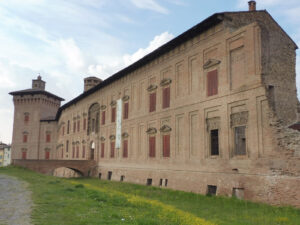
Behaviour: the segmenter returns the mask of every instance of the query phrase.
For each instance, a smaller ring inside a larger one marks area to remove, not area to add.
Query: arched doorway
[[[90,145],[90,160],[94,160],[95,145],[95,142],[92,141]]]

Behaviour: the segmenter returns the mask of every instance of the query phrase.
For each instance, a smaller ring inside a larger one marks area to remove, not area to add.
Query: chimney
[[[102,80],[96,77],[86,77],[88,78],[84,78],[84,92],[96,86],[97,85],[102,82]]]
[[[249,11],[256,11],[256,1],[249,1],[248,3],[249,7]]]

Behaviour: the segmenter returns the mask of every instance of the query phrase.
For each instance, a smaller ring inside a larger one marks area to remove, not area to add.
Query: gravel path
[[[28,191],[26,182],[21,181],[16,179],[16,178],[0,174],[0,225],[31,225],[30,218],[32,204],[30,191]]]

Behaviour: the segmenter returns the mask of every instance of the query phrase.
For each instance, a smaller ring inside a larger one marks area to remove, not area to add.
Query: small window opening
[[[125,177],[124,175],[121,175],[120,180],[122,183],[124,181]]]
[[[108,171],[108,174],[107,179],[110,180],[111,180],[112,176],[112,171]]]
[[[235,155],[246,155],[246,139],[245,130],[245,126],[239,126],[241,127],[236,127],[234,128],[235,146]]]
[[[152,180],[153,179],[149,178],[147,180],[147,186],[151,186],[152,184]]]
[[[168,183],[168,179],[165,179],[165,187],[167,187]]]
[[[232,196],[238,199],[244,199],[244,188],[233,188],[232,192]]]
[[[216,128],[216,130],[212,130],[210,131],[211,147],[211,155],[219,155],[219,139],[218,134],[219,136],[219,132]]]
[[[213,185],[208,185],[207,188],[207,195],[210,196],[215,196],[217,191],[217,186]]]
[[[98,176],[99,179],[101,179],[102,173],[99,173]]]
[[[159,187],[160,186],[161,187],[163,183],[163,179],[160,179]]]

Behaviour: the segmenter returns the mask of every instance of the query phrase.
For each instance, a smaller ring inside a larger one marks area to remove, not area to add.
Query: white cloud
[[[168,14],[169,12],[168,10],[160,5],[154,0],[131,0],[132,3],[137,7],[142,9],[146,9],[154,11],[165,14]]]
[[[67,67],[72,71],[77,71],[83,68],[85,64],[84,61],[81,51],[72,38],[65,40],[63,39],[58,41],[61,52],[64,57],[65,58]]]

